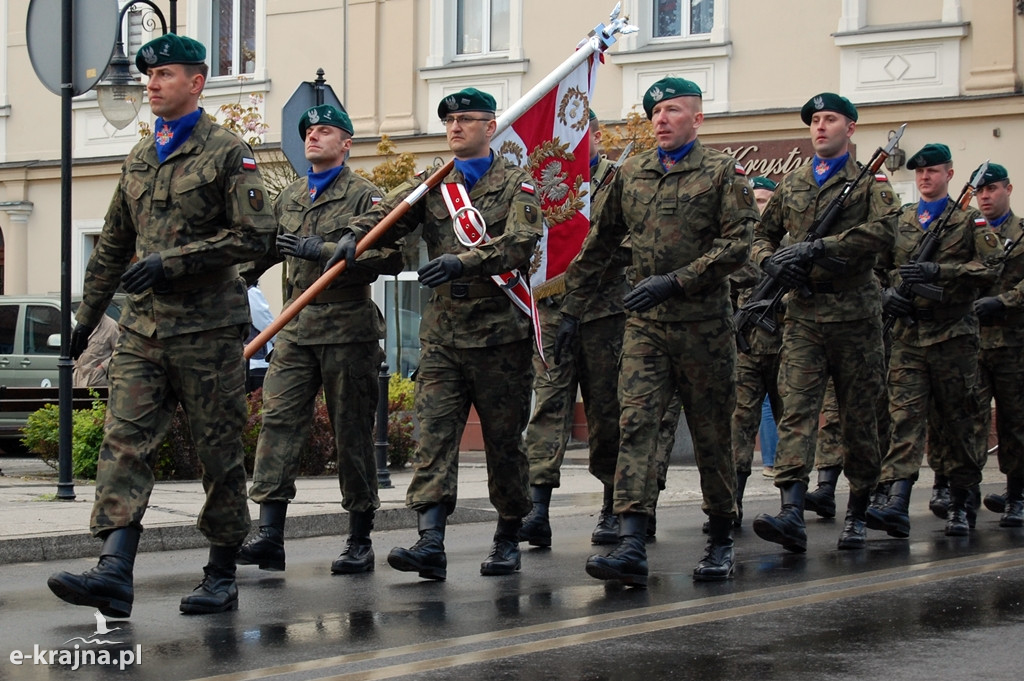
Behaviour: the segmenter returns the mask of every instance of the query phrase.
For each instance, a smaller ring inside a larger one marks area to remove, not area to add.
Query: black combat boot
[[[973,530],[976,525],[977,513],[982,504],[982,499],[980,489],[980,485],[976,484],[968,488],[968,495],[965,507],[965,512],[969,528]]]
[[[480,571],[483,576],[509,575],[521,569],[521,557],[518,542],[522,522],[521,518],[499,518],[493,540],[491,551],[485,560],[481,564]]]
[[[736,499],[737,514],[735,518],[732,522],[734,528],[740,528],[742,523],[743,513],[743,498],[747,481],[750,475],[750,471],[744,472],[737,472],[737,484],[735,497]]]
[[[239,550],[235,560],[238,565],[257,565],[261,569],[269,571],[285,571],[284,529],[288,503],[281,501],[267,501],[260,504],[259,529],[257,535],[244,544]]]
[[[631,512],[619,515],[619,541],[616,547],[607,555],[596,554],[589,557],[586,564],[586,571],[588,575],[601,580],[618,580],[629,586],[646,587],[648,578],[648,568],[646,554],[646,540],[648,516],[644,513],[635,513]]]
[[[865,547],[866,541],[866,514],[871,495],[867,492],[857,495],[851,492],[849,499],[844,525],[837,544],[838,549],[860,549]]]
[[[950,493],[949,482],[947,477],[936,473],[933,485],[932,495],[929,501],[929,508],[934,515],[941,519],[947,519],[949,507],[951,502]]]
[[[994,513],[1001,514],[1005,512],[1006,508],[1008,489],[1005,489],[1001,494],[991,493],[985,496],[983,501],[985,508]]]
[[[522,521],[522,525],[518,533],[518,541],[528,543],[532,546],[541,547],[550,547],[552,543],[552,536],[549,518],[549,509],[552,487],[548,486],[532,485],[531,492],[533,506],[531,511]]]
[[[1007,482],[1005,511],[1000,520],[999,525],[1006,528],[1024,527],[1024,477],[1008,477]]]
[[[347,540],[345,548],[338,558],[332,562],[331,569],[332,574],[352,574],[370,572],[374,570],[375,557],[370,536],[376,511],[371,508],[365,511],[353,511],[349,513],[350,529],[350,535]]]
[[[409,549],[396,547],[391,550],[387,559],[390,566],[400,571],[418,572],[419,576],[426,579],[446,580],[446,556],[443,545],[447,514],[446,509],[441,504],[434,504],[420,511],[418,524],[420,539]]]
[[[734,562],[734,544],[731,534],[733,520],[723,516],[709,516],[708,522],[709,528],[708,537],[704,554],[693,572],[693,580],[698,581],[722,581],[727,579],[732,575]]]
[[[598,521],[591,538],[592,544],[599,545],[610,545],[618,543],[618,526],[619,520],[618,516],[613,513],[613,487],[610,485],[605,485],[603,502]]]
[[[238,592],[235,578],[236,568],[236,556],[239,546],[221,546],[211,545],[209,553],[209,562],[204,568],[204,578],[192,593],[182,598],[179,609],[183,614],[206,614],[223,612],[238,609]]]
[[[884,507],[888,500],[889,492],[891,488],[892,482],[879,482],[872,493],[870,500],[869,509],[875,509],[879,511]]]
[[[806,552],[806,541],[805,525],[803,516],[806,485],[801,482],[791,482],[780,488],[782,505],[779,513],[774,517],[763,513],[758,515],[753,522],[753,528],[756,534],[763,539],[780,544],[787,550],[798,553]]]
[[[834,518],[836,513],[835,490],[842,470],[842,466],[829,466],[818,469],[817,489],[805,495],[805,510],[814,512],[822,518]]]
[[[130,616],[133,603],[133,568],[141,532],[138,527],[130,526],[109,531],[104,538],[98,565],[79,575],[66,572],[56,573],[49,577],[47,585],[56,596],[69,603],[97,608],[107,618],[126,618]]]
[[[866,516],[866,523],[868,528],[876,530],[884,530],[891,536],[901,538],[909,537],[910,526],[909,517],[909,500],[913,482],[907,479],[900,479],[892,482],[888,498],[886,502],[881,508],[869,507]]]
[[[946,536],[968,536],[969,532],[969,523],[967,515],[967,508],[971,494],[970,489],[956,486],[950,488],[950,503],[945,531]]]

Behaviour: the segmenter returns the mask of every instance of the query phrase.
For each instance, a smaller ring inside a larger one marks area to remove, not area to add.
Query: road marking
[[[299,674],[304,678],[345,681],[388,679],[500,659],[753,615],[770,613],[790,608],[901,589],[914,586],[1020,567],[1024,556],[1024,549],[1013,549],[822,579],[781,588],[777,586],[670,603],[618,612],[563,620],[379,650],[348,654],[284,665],[203,678],[195,681],[249,681]],[[376,661],[388,665],[335,674],[334,667]],[[662,616],[710,607],[716,609],[635,623],[629,621]],[[480,649],[439,656],[433,656],[445,651],[475,646]],[[422,654],[432,655],[426,659],[403,661],[399,658]],[[597,630],[570,631],[601,625]],[[523,642],[507,643],[510,639],[529,638]],[[728,604],[768,598],[752,603]],[[309,674],[322,669],[323,675]],[[562,635],[542,636],[562,631]]]

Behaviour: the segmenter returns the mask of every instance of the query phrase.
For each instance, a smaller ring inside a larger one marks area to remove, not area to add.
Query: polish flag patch
[[[243,169],[248,170],[252,170],[252,171],[256,170],[256,163],[254,158],[250,158],[242,157],[242,165]]]
[[[741,164],[737,163],[734,166],[736,174],[744,176],[747,174],[744,168]]]
[[[979,217],[974,220],[976,226],[981,227],[981,226],[985,226],[988,224],[986,219],[983,217]]]
[[[876,182],[884,182],[888,181],[888,180],[887,176],[883,173],[876,173],[874,176]]]
[[[371,201],[373,205],[376,205],[380,203],[382,199],[382,197],[378,196],[371,196]]]
[[[521,190],[526,193],[533,195],[535,194],[535,189],[533,185],[529,183],[523,182],[521,185]]]

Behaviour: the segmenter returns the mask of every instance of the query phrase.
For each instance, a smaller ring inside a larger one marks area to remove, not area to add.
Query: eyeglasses
[[[463,116],[448,116],[442,119],[443,122],[446,127],[450,127],[457,123],[461,126],[463,126],[471,122],[486,121],[494,120],[490,118]]]

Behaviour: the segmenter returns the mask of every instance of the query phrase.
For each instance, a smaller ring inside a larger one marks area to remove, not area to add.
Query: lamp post
[[[906,160],[906,152],[899,147],[897,143],[885,160],[884,163],[886,167],[890,172],[894,172],[900,169],[904,164]],[[890,129],[889,134],[889,139],[896,135],[896,131]]]
[[[152,0],[135,0],[122,8],[118,16],[117,36],[113,55],[108,65],[104,79],[96,84],[97,99],[99,107],[106,120],[117,129],[122,129],[132,122],[138,115],[146,87],[130,73],[131,61],[127,58],[122,33],[123,18],[131,8],[139,4],[147,5],[150,10],[143,20],[143,25],[151,31],[155,26],[154,14],[159,21],[164,34],[168,33],[167,22],[159,8]],[[177,26],[176,0],[170,0],[170,13],[172,30]]]

